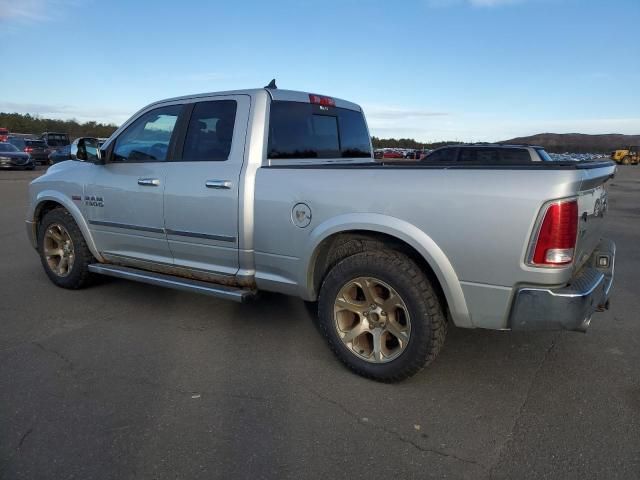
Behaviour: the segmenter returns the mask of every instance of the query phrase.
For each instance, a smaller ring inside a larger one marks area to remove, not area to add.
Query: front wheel
[[[622,161],[622,164],[625,165],[629,165],[631,163],[631,159],[630,156],[625,156]]]
[[[39,226],[38,233],[38,244],[41,261],[47,275],[53,283],[63,288],[76,289],[86,286],[91,281],[91,274],[88,269],[88,265],[93,262],[93,257],[78,226],[69,212],[62,208],[57,208],[46,213]]]
[[[404,254],[389,250],[377,250],[358,253],[339,262],[328,274],[321,287],[319,301],[319,324],[332,350],[340,360],[357,374],[376,380],[386,382],[400,381],[416,373],[434,360],[441,349],[446,335],[447,323],[443,309],[429,280],[419,267]]]

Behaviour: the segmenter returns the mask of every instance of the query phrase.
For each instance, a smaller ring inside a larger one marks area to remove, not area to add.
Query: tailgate
[[[608,208],[607,189],[607,182],[612,178],[616,168],[614,164],[607,164],[594,168],[585,167],[580,169],[583,175],[583,179],[578,197],[579,227],[575,259],[575,270],[580,269],[589,258],[598,244],[604,233],[604,217]]]

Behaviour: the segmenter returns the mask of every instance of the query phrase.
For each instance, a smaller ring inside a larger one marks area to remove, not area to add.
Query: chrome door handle
[[[160,181],[159,179],[149,178],[139,178],[137,182],[139,185],[146,186],[158,186],[160,185]]]
[[[220,189],[230,189],[232,185],[232,182],[227,180],[206,180],[205,184],[207,188]]]

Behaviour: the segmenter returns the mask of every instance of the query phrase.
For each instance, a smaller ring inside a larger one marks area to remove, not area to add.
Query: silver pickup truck
[[[278,89],[273,84],[266,88],[194,95],[160,101],[143,108],[117,130],[103,146],[77,149],[76,159],[57,164],[31,183],[26,228],[47,275],[58,286],[75,289],[86,286],[96,273],[238,301],[248,300],[262,290],[297,296],[308,302],[317,302],[320,327],[336,356],[356,373],[381,381],[396,381],[408,377],[435,359],[444,342],[448,326],[505,330],[540,329],[586,330],[593,313],[606,308],[613,279],[615,245],[601,236],[607,207],[606,183],[616,172],[612,162],[471,162],[449,161],[386,165],[373,159],[370,137],[361,107],[338,98]]]

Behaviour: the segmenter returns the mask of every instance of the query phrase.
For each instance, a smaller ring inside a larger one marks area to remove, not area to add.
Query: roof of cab
[[[236,95],[246,95],[255,96],[266,91],[274,101],[289,101],[306,103],[310,103],[309,94],[319,95],[313,92],[307,92],[290,90],[265,88],[257,88],[255,89],[246,89],[204,93],[187,95],[165,99],[154,102],[149,106],[163,103],[202,97],[204,98],[213,96]],[[359,111],[362,111],[361,107],[355,103],[334,97],[331,97],[335,102],[336,107]]]

